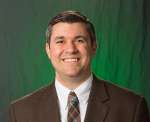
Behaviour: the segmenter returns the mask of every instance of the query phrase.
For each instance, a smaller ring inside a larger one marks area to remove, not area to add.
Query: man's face
[[[91,42],[89,34],[86,29],[86,27],[84,23],[71,23],[59,22],[53,26],[52,31],[51,37],[49,43],[46,44],[46,50],[48,57],[49,57],[56,72],[56,77],[83,77],[82,74],[85,77],[90,74],[90,65],[92,56],[95,54],[96,48],[96,43],[91,44]]]

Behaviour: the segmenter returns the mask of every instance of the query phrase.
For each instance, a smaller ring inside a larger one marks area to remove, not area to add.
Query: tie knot
[[[70,104],[76,107],[77,106],[79,102],[78,98],[75,93],[76,92],[72,92],[72,90],[69,94],[68,98],[68,102],[69,106]]]

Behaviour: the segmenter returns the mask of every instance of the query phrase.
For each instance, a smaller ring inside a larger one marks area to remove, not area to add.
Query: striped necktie
[[[68,98],[68,117],[67,115],[68,122],[81,122],[80,115],[79,105],[79,101],[75,93],[76,92],[70,92]]]

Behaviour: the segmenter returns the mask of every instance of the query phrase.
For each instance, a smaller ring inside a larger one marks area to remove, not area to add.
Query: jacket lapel
[[[43,99],[42,98],[39,102],[39,106],[38,106],[40,113],[39,111],[38,119],[36,120],[40,120],[35,122],[60,122],[60,117],[59,108],[58,101],[55,88],[54,83],[53,84],[46,89],[45,88]]]
[[[89,98],[87,110],[85,118],[85,122],[103,122],[108,112],[109,108],[109,103],[108,105],[109,97],[107,91],[105,87],[104,82],[99,80],[94,76],[93,82],[92,85],[91,92]]]

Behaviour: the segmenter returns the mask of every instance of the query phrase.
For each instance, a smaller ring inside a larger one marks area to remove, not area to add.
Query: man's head
[[[67,11],[57,15],[57,16],[52,19],[48,27],[47,35],[46,50],[48,56],[51,61],[54,68],[56,72],[56,78],[64,84],[64,85],[69,86],[69,85],[65,83],[73,84],[77,84],[73,86],[76,86],[78,85],[89,77],[91,73],[90,67],[92,56],[95,54],[96,50],[96,39],[93,25],[87,20],[85,16],[82,15],[78,12],[71,11]]]
[[[90,37],[90,38],[93,44],[93,41],[97,41],[96,40],[95,30],[93,25],[86,16],[85,16],[79,12],[77,11],[65,11],[63,12],[62,12],[58,14],[54,17],[52,18],[48,25],[48,27],[46,31],[46,41],[49,42],[50,40],[51,35],[53,26],[56,24],[60,22],[73,23],[80,22],[85,24],[86,26],[87,32],[89,33]]]

